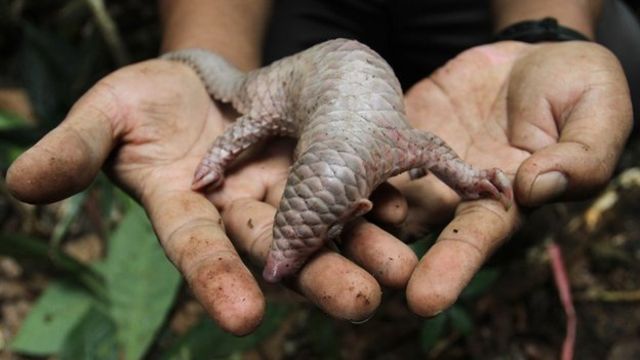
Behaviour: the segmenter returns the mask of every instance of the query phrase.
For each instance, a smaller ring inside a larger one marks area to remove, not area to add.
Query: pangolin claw
[[[200,165],[197,169],[193,178],[191,187],[193,191],[197,191],[205,189],[205,188],[214,189],[220,186],[224,179],[222,171],[216,171],[207,166]]]
[[[489,193],[504,206],[505,210],[507,211],[512,207],[514,196],[510,179],[499,169],[495,168],[488,171],[488,178],[482,181],[483,190]]]

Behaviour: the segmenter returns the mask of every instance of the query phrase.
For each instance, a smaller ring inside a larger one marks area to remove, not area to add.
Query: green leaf
[[[51,245],[57,248],[63,238],[66,234],[70,226],[75,219],[85,201],[86,197],[86,192],[83,191],[77,194],[66,200],[66,205],[63,209],[63,213],[61,219],[56,225],[51,236]]]
[[[441,313],[435,317],[425,321],[421,330],[420,337],[420,341],[422,348],[425,353],[431,350],[443,333],[445,328],[447,317],[445,313]]]
[[[36,128],[27,124],[25,120],[14,114],[6,111],[0,110],[0,166],[2,170],[7,169],[9,164],[13,162],[27,147],[31,145],[37,140],[40,133]]]
[[[314,349],[314,353],[325,359],[334,359],[339,358],[338,333],[333,321],[329,316],[318,310],[312,311],[312,313],[308,322],[309,325],[308,330],[310,333],[312,345]]]
[[[463,307],[455,305],[448,310],[448,314],[451,320],[452,325],[454,329],[455,329],[464,335],[469,335],[473,329],[474,325],[471,317],[467,311]]]
[[[24,235],[18,234],[2,234],[0,237],[0,254],[10,256],[23,261],[31,261],[39,265],[44,265],[52,268],[73,280],[92,292],[98,298],[103,300],[106,293],[105,283],[101,275],[90,267],[78,261],[72,257],[55,248],[53,248],[38,239]]]
[[[262,322],[258,329],[253,334],[243,337],[237,337],[224,331],[211,320],[207,318],[202,321],[177,341],[175,345],[169,349],[162,359],[169,360],[194,360],[201,359],[205,360],[217,358],[226,358],[239,352],[253,348],[265,338],[275,332],[279,327],[289,310],[289,306],[274,304],[269,304]]]
[[[119,222],[130,209],[139,205],[134,200],[121,189],[113,184],[104,173],[101,172],[94,183],[94,186],[99,197],[99,204],[101,213],[104,214],[106,231],[109,228],[107,220]]]
[[[32,355],[50,355],[58,352],[62,347],[64,341],[75,325],[79,322],[90,307],[93,301],[92,297],[86,292],[65,282],[52,282],[38,300],[23,323],[11,346],[14,351]]]
[[[119,353],[116,338],[116,327],[114,321],[107,315],[94,307],[90,308],[67,336],[59,356],[60,360],[115,360],[119,359]]]
[[[10,112],[4,110],[0,110],[0,130],[26,126],[26,121],[17,115]]]
[[[0,138],[0,171],[6,172],[10,164],[12,163],[26,150],[25,147],[17,146]]]
[[[123,347],[124,359],[139,359],[144,355],[172,305],[180,283],[180,276],[172,264],[168,261],[153,232],[150,223],[141,207],[136,205],[131,207],[110,240],[107,258],[102,269],[106,279],[112,315],[117,325],[119,342]]]
[[[466,300],[474,298],[483,294],[497,279],[499,275],[499,270],[490,268],[486,268],[479,271],[474,277],[463,291],[460,296],[461,299]]]

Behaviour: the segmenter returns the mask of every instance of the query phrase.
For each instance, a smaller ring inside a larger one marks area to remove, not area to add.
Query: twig
[[[562,350],[561,360],[568,360],[573,359],[577,324],[576,312],[573,304],[569,282],[560,247],[553,241],[547,245],[547,251],[550,258],[550,263],[554,277],[555,283],[557,289],[567,318],[566,327],[567,328]]]
[[[640,289],[635,290],[619,291],[608,290],[598,289],[589,289],[577,297],[577,300],[584,301],[590,301],[613,302],[636,302],[640,301]]]
[[[96,20],[98,26],[118,66],[122,66],[127,64],[130,62],[130,58],[119,33],[115,23],[108,13],[103,0],[85,0],[86,3]]]

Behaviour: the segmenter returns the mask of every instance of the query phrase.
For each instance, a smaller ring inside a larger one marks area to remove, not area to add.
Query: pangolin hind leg
[[[465,162],[441,139],[435,134],[414,129],[407,129],[403,133],[409,145],[406,151],[411,152],[413,156],[402,157],[403,163],[397,164],[398,172],[407,171],[413,180],[431,172],[460,195],[463,200],[473,200],[488,195],[502,203],[507,210],[513,202],[513,191],[510,180],[501,170],[496,168],[479,170]]]

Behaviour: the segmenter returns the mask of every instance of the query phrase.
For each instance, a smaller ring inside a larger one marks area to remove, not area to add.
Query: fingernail
[[[373,318],[374,314],[375,313],[371,313],[367,318],[360,320],[348,320],[353,324],[358,325],[363,324],[367,322],[371,319]]]
[[[540,204],[556,198],[565,192],[568,185],[568,181],[565,175],[558,171],[551,171],[537,176],[531,189],[530,196],[530,201],[537,204]]]

